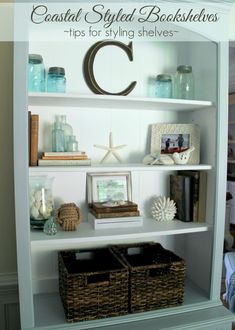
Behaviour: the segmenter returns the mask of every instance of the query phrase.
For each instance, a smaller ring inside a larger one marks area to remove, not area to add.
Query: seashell
[[[29,199],[30,209],[32,207],[35,202],[35,199],[33,195],[30,195],[30,201]]]
[[[158,157],[154,157],[154,155],[149,154],[144,157],[142,162],[146,165],[148,165],[152,164],[152,162]]]
[[[176,152],[172,154],[173,159],[176,164],[187,164],[190,157],[190,154],[196,149],[193,146],[191,147],[185,151],[184,151],[180,153]]]
[[[39,210],[42,203],[41,201],[35,201],[34,204],[35,207]]]
[[[143,160],[143,163],[146,165],[173,165],[174,163],[173,159],[168,155],[162,155],[158,153],[159,154],[150,154],[145,156]]]
[[[46,207],[46,213],[50,215],[52,213],[53,209],[53,205],[52,204],[48,204]]]
[[[172,165],[174,164],[174,160],[170,157],[172,156],[166,155],[160,155],[160,156],[159,160],[160,164],[167,165]]]
[[[45,205],[42,204],[39,209],[40,214],[44,217],[46,216],[47,211]]]
[[[39,210],[34,206],[32,206],[30,210],[30,215],[32,218],[37,219],[39,216]]]
[[[169,198],[167,198],[164,196],[157,196],[154,201],[151,209],[153,218],[157,221],[169,221],[173,220],[176,213],[176,209],[175,202]]]
[[[36,203],[37,202],[42,200],[42,191],[41,190],[37,190],[34,195]]]

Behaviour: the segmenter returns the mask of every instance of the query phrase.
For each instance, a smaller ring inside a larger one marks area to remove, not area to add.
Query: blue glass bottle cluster
[[[52,135],[52,151],[58,152],[71,151],[78,151],[78,143],[74,134],[73,136],[73,130],[71,125],[67,123],[67,120],[65,115],[59,115],[61,116],[56,116],[53,126]]]
[[[66,93],[66,82],[65,69],[62,67],[50,67],[47,71],[45,68],[42,56],[38,54],[29,54],[28,63],[28,88],[29,92],[43,92],[62,93]]]

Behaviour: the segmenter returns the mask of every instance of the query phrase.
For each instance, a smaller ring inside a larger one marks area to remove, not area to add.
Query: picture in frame
[[[132,201],[131,172],[101,172],[99,173],[87,173],[87,186],[88,204],[99,202],[100,203],[118,201]]]
[[[163,124],[160,123],[152,125],[151,136],[151,154],[172,154],[175,152],[182,152],[188,149],[193,146],[195,148],[191,155],[189,159],[188,164],[199,164],[200,160],[200,130],[198,125],[194,124]]]

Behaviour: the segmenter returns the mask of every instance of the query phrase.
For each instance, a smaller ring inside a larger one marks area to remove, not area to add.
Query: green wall
[[[0,274],[5,273],[12,273],[16,272],[16,248],[14,212],[14,189],[13,182],[14,184],[13,171],[13,43],[9,42],[0,42]]]

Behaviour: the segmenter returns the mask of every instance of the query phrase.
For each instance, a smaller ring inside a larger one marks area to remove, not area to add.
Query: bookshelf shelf
[[[122,317],[118,317],[102,319],[95,321],[86,321],[81,324],[76,324],[76,330],[88,329],[92,329],[95,325],[99,324],[99,326],[106,326],[106,327],[120,324],[120,328],[124,322],[128,322],[131,326],[130,322],[136,321],[140,322],[144,320],[153,319],[152,323],[155,324],[154,329],[164,329],[156,326],[161,322],[161,318],[165,317],[169,320],[170,317],[175,318],[176,314],[188,311],[201,310],[201,312],[209,306],[209,300],[205,292],[198,287],[191,281],[187,279],[185,289],[185,300],[182,306],[178,307],[163,309],[159,309],[158,311],[150,312],[130,314]],[[56,329],[56,327],[63,329],[75,329],[73,324],[68,324],[65,319],[62,304],[58,293],[54,292],[55,293],[43,294],[39,294],[35,295],[35,313],[36,327],[43,327],[47,326],[47,329]],[[175,319],[174,321],[174,327],[175,325]]]
[[[161,171],[165,172],[172,171],[178,171],[191,170],[204,171],[211,170],[214,166],[206,164],[192,165],[154,165],[132,164],[104,164],[106,165],[98,164],[94,164],[90,166],[37,166],[29,168],[29,174],[36,174],[42,172],[89,172],[93,171],[97,172],[116,171],[144,171],[149,172],[156,171]]]
[[[68,245],[78,245],[87,244],[91,245],[95,243],[97,244],[101,244],[105,241],[106,244],[113,244],[114,242],[127,241],[134,239],[150,240],[159,236],[183,234],[187,234],[201,232],[205,232],[210,230],[211,226],[206,223],[183,222],[178,220],[174,220],[169,222],[156,222],[155,220],[146,218],[142,227],[111,229],[104,229],[94,230],[90,224],[91,223],[85,222],[81,223],[77,230],[73,232],[66,232],[61,230],[54,236],[46,236],[43,232],[31,231],[31,243],[32,247],[36,247],[48,245],[51,246],[55,245],[61,247],[61,250]]]
[[[182,111],[200,110],[200,109],[213,107],[213,103],[211,101],[193,100],[171,99],[154,98],[134,97],[125,96],[95,95],[94,94],[88,95],[70,94],[42,93],[30,93],[28,100],[30,106],[43,106],[72,107],[93,108],[94,106],[97,108],[104,108],[112,106],[112,109],[118,108],[116,109],[153,110]]]

